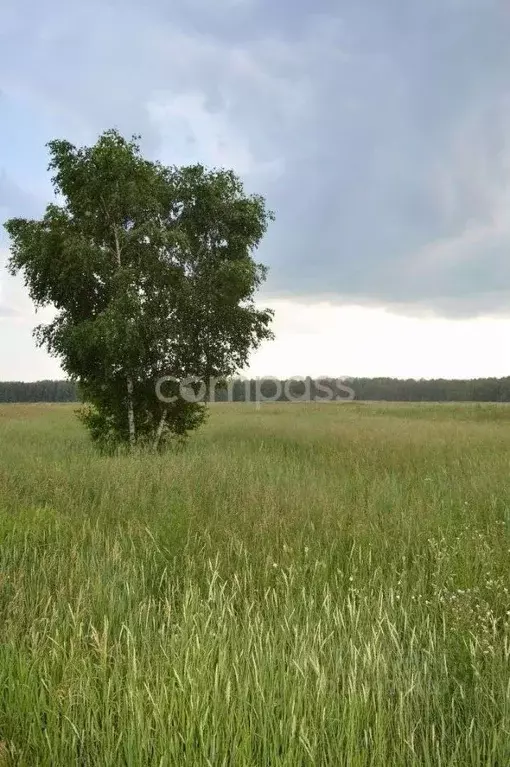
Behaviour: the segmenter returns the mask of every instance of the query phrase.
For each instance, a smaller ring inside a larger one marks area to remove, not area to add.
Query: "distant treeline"
[[[425,380],[384,378],[310,379],[282,381],[278,384],[270,379],[262,379],[258,381],[237,381],[231,384],[232,396],[228,395],[227,391],[216,391],[216,400],[253,401],[275,397],[278,388],[280,393],[276,401],[284,401],[297,398],[301,395],[303,399],[322,400],[335,399],[364,401],[441,402],[510,402],[510,377],[499,379],[495,378],[464,380],[449,380],[445,379]]]
[[[319,379],[292,379],[285,381],[267,378],[251,381],[240,379],[231,382],[228,389],[216,387],[215,401],[253,401],[260,399],[282,401],[299,398],[317,400],[348,399],[365,400],[446,402],[450,401],[495,402],[510,402],[510,377],[466,380],[452,380],[442,379],[426,380],[383,378]],[[0,402],[75,402],[79,400],[75,385],[68,381],[45,380],[34,382],[0,382]],[[206,392],[206,400],[210,398]]]
[[[405,401],[458,402],[510,402],[510,377],[503,378],[483,378],[467,380],[426,379],[360,378],[350,380],[349,384],[355,392],[357,400]]]
[[[78,398],[75,385],[72,382],[59,380],[43,380],[35,382],[20,382],[16,381],[4,382],[0,382],[0,402],[6,403],[27,402],[76,402]]]

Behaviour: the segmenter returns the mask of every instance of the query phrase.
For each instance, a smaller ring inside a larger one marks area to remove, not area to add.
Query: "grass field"
[[[213,405],[208,423],[181,452],[163,456],[136,455],[106,459],[95,454],[69,406],[0,406],[0,763],[25,767],[89,765],[249,767],[471,765],[510,765],[510,407],[493,405],[287,405]]]

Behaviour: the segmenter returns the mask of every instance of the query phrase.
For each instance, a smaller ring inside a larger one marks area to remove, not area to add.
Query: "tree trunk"
[[[129,437],[129,443],[132,448],[135,444],[136,436],[134,415],[133,394],[133,382],[132,378],[128,374],[127,379],[127,405],[128,415]]]
[[[159,444],[166,422],[166,411],[164,411],[162,415],[157,429],[156,434],[153,445],[154,451],[157,451]]]
[[[129,434],[129,442],[131,447],[134,447],[136,440],[136,435],[134,414],[133,391],[133,381],[130,375],[126,376],[127,392],[127,411]],[[115,243],[115,253],[118,267],[121,268],[121,250],[116,225],[113,228]]]

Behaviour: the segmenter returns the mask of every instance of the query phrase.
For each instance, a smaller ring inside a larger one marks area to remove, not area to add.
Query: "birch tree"
[[[77,382],[86,407],[80,416],[102,449],[122,445],[149,444],[158,449],[173,436],[183,436],[204,421],[204,405],[178,396],[172,403],[156,397],[156,382],[165,375],[177,381],[191,377],[201,380],[231,376],[246,364],[250,354],[265,339],[271,338],[271,310],[258,308],[253,299],[267,272],[253,257],[272,217],[261,196],[245,194],[242,182],[233,171],[195,166],[169,167],[142,157],[137,136],[127,141],[114,129],[103,133],[93,146],[77,148],[68,141],[54,140],[48,146],[56,201],[48,205],[42,220],[10,219],[5,225],[11,239],[10,273],[21,273],[37,307],[53,306],[57,312],[53,321],[35,328],[36,342],[58,358],[68,377]]]

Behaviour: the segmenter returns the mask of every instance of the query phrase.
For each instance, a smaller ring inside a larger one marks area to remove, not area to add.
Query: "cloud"
[[[5,270],[9,254],[7,248],[0,247],[0,322],[4,319],[11,320],[19,316],[19,309],[13,305],[12,286],[12,278],[7,277]]]
[[[506,347],[510,329],[510,318],[458,319],[454,322],[441,318],[400,316],[383,308],[352,306],[340,306],[324,301],[313,305],[280,299],[271,303],[275,313],[275,341],[265,345],[252,356],[248,373],[255,376],[271,375],[284,377],[293,375],[330,376],[389,376],[423,378],[438,377],[466,378],[492,376],[500,377],[509,374],[507,361],[501,350]]]
[[[4,318],[9,318],[16,317],[18,314],[13,308],[7,305],[0,302],[0,320]]]
[[[40,203],[35,196],[21,187],[16,182],[4,169],[0,167],[0,214],[5,214],[5,218],[9,215],[16,215],[16,211],[22,211],[24,215],[36,214],[40,207]]]
[[[40,211],[40,204],[35,196],[21,188],[4,170],[0,167],[0,320],[7,319],[11,321],[17,321],[23,318],[23,311],[31,313],[32,309],[31,304],[26,297],[22,282],[19,278],[8,277],[6,270],[8,258],[8,237],[2,225],[7,218],[17,215],[37,215]]]
[[[398,311],[460,315],[503,311],[508,304],[510,228],[505,219],[510,199],[510,12],[500,0],[431,0],[343,2],[300,0],[291,5],[263,0],[192,0],[185,4],[164,0],[83,3],[51,0],[42,6],[34,0],[7,0],[0,12],[0,68],[3,74],[1,111],[23,103],[32,112],[34,127],[43,116],[54,133],[78,142],[91,141],[102,130],[113,125],[128,133],[142,132],[145,151],[168,162],[200,162],[233,166],[245,177],[248,188],[265,194],[277,215],[259,256],[272,267],[266,293],[273,296],[300,296],[308,300],[327,295],[330,301],[391,305]],[[22,143],[10,155],[8,171],[16,184],[16,166],[31,138],[25,129]],[[28,201],[16,200],[17,208],[28,207]]]

